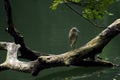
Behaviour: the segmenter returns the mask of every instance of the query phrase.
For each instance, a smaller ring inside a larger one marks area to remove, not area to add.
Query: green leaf
[[[59,4],[62,3],[62,0],[54,0],[52,6],[49,7],[53,10],[56,10]]]
[[[72,2],[76,2],[77,3],[81,1],[82,0],[72,0]]]

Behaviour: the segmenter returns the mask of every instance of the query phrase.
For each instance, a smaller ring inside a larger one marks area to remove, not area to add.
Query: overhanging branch
[[[21,56],[19,57],[24,58],[30,60],[34,60],[38,58],[38,56],[43,55],[48,55],[46,54],[45,54],[32,50],[27,47],[26,46],[24,40],[24,38],[20,33],[15,27],[14,23],[13,22],[12,15],[12,11],[9,0],[4,0],[5,6],[4,4],[7,15],[7,20],[8,28],[5,30],[13,37],[16,44],[20,44],[21,46],[19,50],[21,52]]]

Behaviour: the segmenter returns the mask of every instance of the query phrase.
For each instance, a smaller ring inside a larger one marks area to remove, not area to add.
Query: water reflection
[[[64,67],[60,69],[60,70],[53,73],[51,73],[47,75],[40,77],[40,76],[35,79],[36,80],[120,80],[120,66],[119,66],[111,68],[105,67],[107,68],[103,67]],[[119,64],[120,58],[117,57],[112,60],[114,63],[118,63],[118,66]],[[50,72],[55,70],[57,69],[51,69],[53,70],[49,71]],[[40,74],[42,74],[41,72]]]
[[[109,69],[112,69],[110,68],[96,67],[84,67],[86,68],[80,67],[82,68],[75,68],[68,70],[63,71],[63,70],[50,74],[45,76],[36,78],[35,80],[94,80],[92,79],[96,80],[100,80],[98,79],[102,80],[99,78],[102,78],[103,75],[107,74]]]

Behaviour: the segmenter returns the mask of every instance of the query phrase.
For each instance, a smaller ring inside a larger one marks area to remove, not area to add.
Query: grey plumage
[[[76,42],[78,37],[78,33],[79,31],[76,27],[72,27],[69,32],[70,45],[72,48],[74,46]]]

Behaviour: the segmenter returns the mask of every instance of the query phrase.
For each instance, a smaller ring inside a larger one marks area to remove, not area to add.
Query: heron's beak
[[[80,32],[78,29],[77,32]]]

